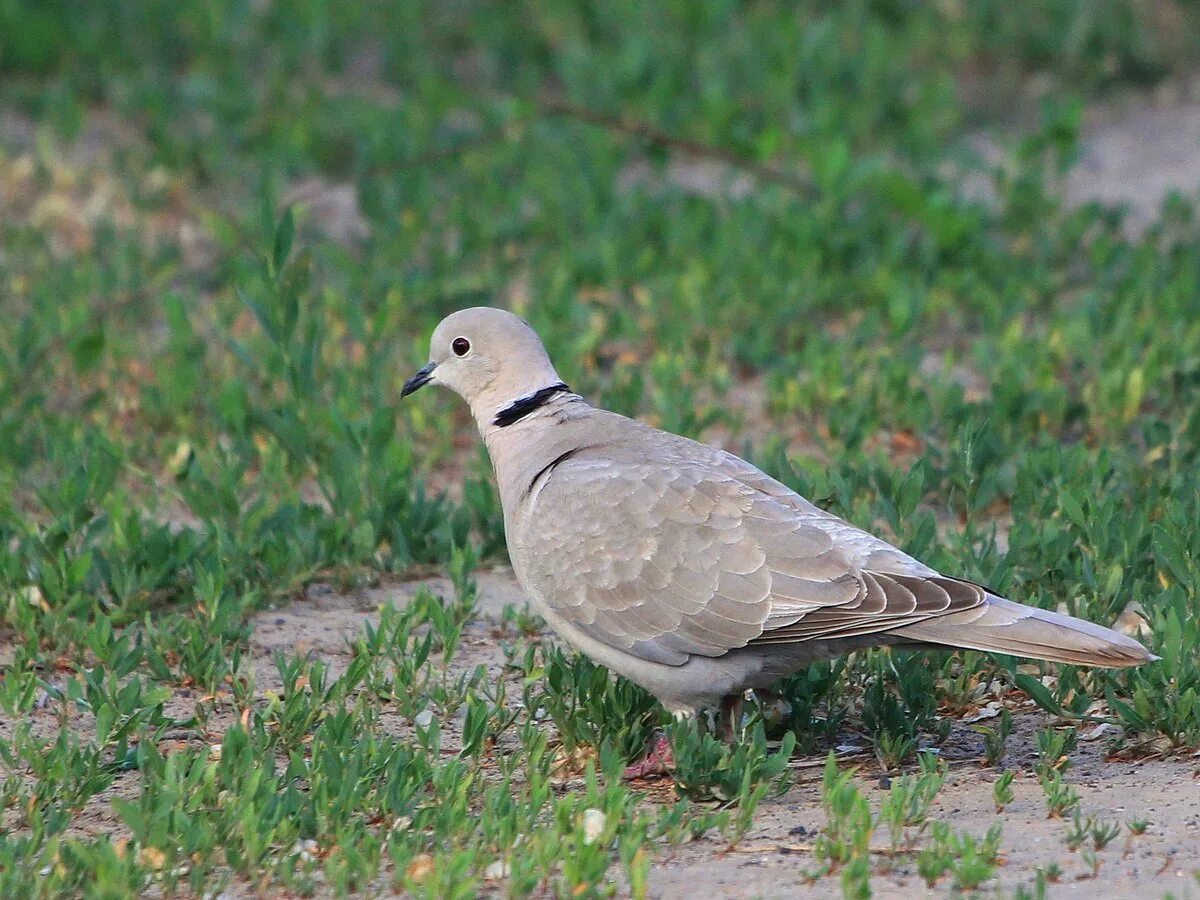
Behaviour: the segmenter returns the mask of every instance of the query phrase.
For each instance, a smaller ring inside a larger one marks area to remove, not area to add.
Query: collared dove
[[[403,387],[404,396],[431,382],[448,386],[467,401],[488,450],[499,485],[509,552],[516,575],[540,614],[562,638],[589,657],[647,689],[676,715],[691,715],[823,659],[872,645],[959,647],[1081,665],[1124,667],[1154,659],[1138,641],[1090,622],[1005,600],[980,585],[943,575],[885,542],[818,507],[737,456],[590,405],[562,382],[534,330],[516,315],[494,308],[470,308],[448,315],[432,334],[430,360]]]

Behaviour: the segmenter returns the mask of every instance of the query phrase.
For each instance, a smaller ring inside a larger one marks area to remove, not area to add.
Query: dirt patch
[[[284,206],[294,206],[301,212],[301,225],[307,227],[315,241],[329,240],[344,246],[355,246],[370,238],[370,225],[360,207],[357,188],[353,183],[333,183],[319,177],[313,176],[300,181],[290,187],[284,197]]]
[[[957,722],[942,752],[952,768],[932,815],[979,837],[997,820],[1003,825],[1003,857],[998,882],[1005,893],[1032,882],[1037,867],[1059,866],[1062,873],[1049,896],[1102,888],[1104,897],[1131,897],[1171,892],[1180,897],[1198,889],[1195,873],[1200,870],[1200,759],[1106,762],[1103,740],[1081,742],[1067,777],[1079,792],[1081,814],[1121,825],[1139,819],[1149,823],[1144,835],[1127,839],[1127,831],[1099,853],[1100,869],[1095,879],[1080,853],[1071,853],[1064,841],[1069,822],[1046,818],[1045,797],[1032,768],[1037,757],[1035,732],[1050,720],[1039,712],[1018,713],[1005,764],[1017,772],[1014,801],[999,815],[993,807],[993,783],[1000,771],[980,767],[981,738]],[[733,851],[720,838],[702,839],[682,847],[656,847],[650,882],[652,896],[673,897],[704,884],[709,895],[734,897],[841,896],[836,876],[811,881],[806,872],[816,867],[810,845],[825,822],[820,802],[821,755],[794,759],[794,785],[783,797],[760,806],[753,828]],[[453,587],[446,578],[428,578],[343,594],[320,585],[310,588],[303,597],[255,616],[250,651],[256,698],[282,687],[274,661],[276,653],[315,655],[328,665],[331,677],[340,674],[349,662],[351,643],[387,604],[405,606],[420,589],[451,596]],[[450,669],[457,674],[484,665],[492,678],[512,677],[495,626],[507,605],[524,606],[527,599],[507,568],[476,573],[480,600]],[[111,808],[112,797],[136,798],[140,776],[128,771],[91,800],[75,820],[69,833],[83,837],[110,836],[114,841],[130,836]],[[878,897],[909,897],[927,892],[911,856],[892,858],[880,854],[872,884]],[[221,732],[237,717],[231,709],[210,717],[204,732],[167,735],[166,753],[174,746],[219,745]],[[844,763],[859,768],[859,783],[876,810],[885,794],[885,780],[872,758],[864,753]],[[200,698],[181,688],[169,703],[168,714],[186,719]],[[52,709],[38,709],[31,716],[49,734],[58,724]],[[670,797],[670,785],[647,783],[648,802]],[[409,732],[410,723],[383,717],[387,728],[399,734]],[[89,715],[70,723],[82,735],[95,728]],[[449,734],[457,723],[444,723]]]
[[[143,139],[130,124],[104,111],[89,111],[75,140],[39,140],[38,126],[29,116],[12,109],[0,108],[0,217],[47,230],[53,252],[63,258],[91,252],[99,229],[106,224],[140,233],[148,247],[167,239],[179,247],[186,268],[198,271],[214,264],[216,246],[197,216],[198,199],[189,183],[165,168],[150,163],[150,155]]]
[[[1200,795],[1196,761],[1105,762],[1103,741],[1081,742],[1067,779],[1080,791],[1082,815],[1122,824],[1139,819],[1149,823],[1145,834],[1127,841],[1124,834],[1098,855],[1102,861],[1097,882],[1107,897],[1129,897],[1170,891],[1183,896],[1200,868],[1200,805],[1183,799]],[[674,897],[701,883],[723,896],[746,897],[795,895],[840,896],[840,883],[833,877],[810,883],[804,872],[816,866],[805,848],[825,822],[820,803],[820,757],[796,759],[797,783],[784,797],[763,806],[742,845],[731,853],[723,842],[703,840],[677,849],[661,849],[652,868],[651,885],[654,896]],[[935,808],[935,816],[980,837],[996,820],[1004,827],[1003,852],[1007,863],[1000,871],[1000,886],[1007,892],[1032,881],[1034,869],[1058,864],[1063,874],[1051,890],[1052,897],[1087,889],[1088,867],[1064,842],[1067,822],[1047,818],[1044,794],[1031,768],[1037,757],[1035,731],[1049,719],[1033,712],[1018,716],[1006,763],[1017,771],[1014,802],[997,815],[991,794],[998,771],[977,764],[979,738],[965,726],[957,726],[947,745],[953,768]],[[338,670],[346,658],[347,643],[385,603],[404,605],[422,586],[446,595],[452,588],[444,578],[371,589],[353,598],[316,589],[305,599],[259,617],[253,642],[259,689],[277,686],[271,657],[276,650],[316,652]],[[524,605],[526,597],[506,569],[479,574],[480,604],[477,616],[464,632],[464,645],[452,668],[462,671],[484,663],[495,677],[503,677],[502,656],[491,625],[507,604]],[[909,897],[926,889],[910,858],[901,858],[873,881],[878,896]],[[876,810],[884,794],[876,765],[868,758],[859,761],[861,781]]]
[[[1110,205],[1126,206],[1128,210],[1127,224],[1132,231],[1142,231],[1157,218],[1164,202],[1173,191],[1193,200],[1200,199],[1200,102],[1193,100],[1154,105],[1131,104],[1120,109],[1096,108],[1089,113],[1078,160],[1063,183],[1063,193],[1068,202],[1076,205],[1095,200]]]
[[[1102,863],[1095,879],[1079,853],[1071,853],[1064,840],[1069,822],[1047,818],[1044,793],[1032,768],[1037,756],[1036,731],[1051,720],[1032,710],[1018,715],[1005,763],[1017,772],[1014,801],[999,815],[994,809],[993,784],[1000,770],[980,767],[981,739],[965,725],[956,725],[945,748],[952,770],[934,808],[934,818],[981,837],[996,820],[1003,825],[1002,850],[1006,863],[999,871],[999,885],[1005,893],[1032,882],[1035,868],[1059,865],[1063,874],[1050,888],[1050,897],[1100,889],[1105,897],[1136,897],[1171,892],[1180,897],[1200,889],[1193,873],[1200,871],[1200,759],[1106,762],[1104,740],[1081,741],[1066,779],[1079,790],[1081,815],[1122,825],[1140,819],[1149,823],[1144,835],[1127,840],[1128,829],[1097,855]],[[731,897],[842,896],[836,876],[811,882],[804,873],[817,865],[806,849],[825,822],[820,803],[821,756],[795,759],[795,784],[784,796],[761,807],[752,829],[734,852],[719,840],[700,840],[679,848],[658,848],[650,878],[651,894],[662,897],[680,896],[703,883],[710,894]],[[452,592],[448,579],[436,578],[372,589],[351,597],[316,588],[303,599],[258,616],[252,644],[259,690],[278,687],[271,658],[276,650],[316,652],[337,672],[348,660],[346,639],[355,637],[385,602],[403,606],[422,586],[444,595]],[[480,590],[478,613],[464,631],[463,646],[451,667],[460,672],[485,664],[494,677],[504,677],[503,653],[492,631],[506,605],[522,606],[528,601],[508,569],[501,568],[476,575]],[[878,897],[909,897],[927,892],[911,857],[891,861],[889,871],[872,879]],[[846,762],[860,767],[860,782],[876,810],[884,795],[880,772],[870,756]],[[881,871],[890,864],[882,855],[877,865]]]
[[[455,593],[450,580],[443,577],[431,577],[367,589],[355,594],[341,594],[324,585],[313,585],[305,592],[305,596],[282,607],[256,615],[250,643],[257,690],[278,690],[281,686],[274,660],[277,653],[292,655],[312,655],[327,663],[331,677],[338,677],[350,662],[352,642],[363,633],[367,623],[378,624],[380,610],[387,604],[402,609],[419,591],[428,590],[437,595],[449,597]],[[450,667],[453,672],[465,672],[482,663],[499,676],[504,658],[503,651],[493,636],[495,626],[507,605],[525,606],[528,600],[507,569],[476,572],[474,578],[479,588],[479,598],[474,617],[464,628],[462,644]]]
[[[1141,233],[1158,218],[1164,202],[1174,191],[1192,200],[1200,200],[1200,76],[1169,83],[1152,93],[1131,93],[1108,102],[1092,104],[1086,111],[1077,160],[1059,186],[1060,195],[1073,207],[1094,201],[1127,208],[1126,225],[1131,234]],[[655,194],[671,189],[713,200],[740,202],[759,187],[754,176],[724,161],[676,155],[659,167],[644,159],[635,159],[618,174],[618,190],[625,195],[639,189]],[[1002,164],[1007,153],[1000,146],[1035,126],[1035,118],[1026,111],[997,132],[979,133],[969,138],[968,144],[988,163]],[[987,180],[974,172],[963,177],[967,195],[988,199],[991,193]]]
[[[933,809],[932,819],[948,822],[955,829],[980,837],[997,821],[1003,827],[1002,865],[994,882],[1004,896],[1033,883],[1038,868],[1060,867],[1062,875],[1049,885],[1048,897],[1074,896],[1084,891],[1096,891],[1106,898],[1196,894],[1200,869],[1200,805],[1190,800],[1200,794],[1195,765],[1185,761],[1105,762],[1103,746],[1081,745],[1067,779],[1079,791],[1081,815],[1123,826],[1122,834],[1097,855],[1101,865],[1095,877],[1079,852],[1071,852],[1065,841],[1070,822],[1047,818],[1044,792],[1029,765],[1036,755],[1035,726],[1046,721],[1038,714],[1018,717],[1018,728],[1010,740],[1009,765],[1019,773],[1013,783],[1015,800],[997,814],[991,791],[1000,771],[965,762],[955,763]],[[677,896],[690,885],[711,884],[714,892],[725,897],[842,896],[840,881],[833,876],[813,881],[805,874],[817,867],[811,852],[812,841],[826,821],[820,803],[820,760],[801,759],[795,785],[785,796],[760,808],[753,827],[740,846],[731,852],[719,841],[702,841],[674,850],[660,851],[650,877],[651,890],[657,896]],[[927,888],[912,857],[891,858],[881,853],[876,858],[872,887],[876,897],[909,897],[945,893],[950,879],[943,879],[933,891]],[[859,782],[876,813],[886,793],[873,764],[863,763]],[[1149,823],[1143,835],[1130,838],[1125,823],[1141,819]],[[887,835],[876,834],[872,845],[884,849]]]
[[[1153,93],[1132,93],[1104,103],[1091,104],[1085,111],[1076,160],[1057,186],[1058,193],[1071,207],[1095,202],[1126,209],[1125,228],[1130,235],[1138,235],[1157,220],[1168,197],[1174,192],[1193,202],[1200,201],[1200,77],[1170,84]],[[1037,125],[1026,115],[1008,125],[971,135],[966,142],[973,152],[990,165],[1004,166],[1008,154],[1005,149]],[[964,194],[988,203],[994,197],[989,179],[977,171],[959,174]]]

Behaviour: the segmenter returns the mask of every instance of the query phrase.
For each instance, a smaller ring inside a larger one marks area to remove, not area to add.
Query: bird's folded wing
[[[938,576],[874,572],[861,568],[856,556],[841,547],[840,529],[870,537],[836,519],[783,502],[721,468],[677,459],[613,459],[610,454],[579,453],[557,466],[529,503],[520,537],[525,574],[551,609],[593,638],[647,660],[680,666],[692,655],[715,657],[752,643],[794,642],[882,631],[980,605],[985,593],[975,586]]]

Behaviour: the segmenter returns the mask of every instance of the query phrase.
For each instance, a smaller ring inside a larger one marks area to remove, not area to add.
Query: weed
[[[1039,730],[1037,736],[1039,759],[1036,768],[1040,782],[1046,795],[1048,818],[1058,818],[1067,815],[1077,808],[1079,801],[1078,791],[1064,781],[1064,774],[1070,765],[1070,754],[1076,746],[1077,737],[1074,729],[1055,730],[1047,728]]]
[[[863,702],[863,722],[874,743],[876,755],[885,769],[894,769],[915,753],[921,731],[936,727],[940,738],[944,738],[949,728],[949,721],[938,722],[936,715],[937,706],[933,667],[929,661],[916,654],[898,653],[877,653],[870,656]]]
[[[1120,834],[1121,829],[1119,823],[1114,823],[1094,822],[1090,831],[1093,847],[1097,852],[1102,850],[1114,839]]]
[[[1093,851],[1098,853],[1111,843],[1121,832],[1121,826],[1115,822],[1104,822],[1090,816],[1082,818],[1077,810],[1067,832],[1067,845],[1073,853],[1087,842],[1091,841]]]
[[[1074,728],[1060,729],[1045,728],[1038,731],[1037,740],[1039,759],[1036,769],[1039,775],[1047,775],[1054,772],[1066,771],[1070,765],[1070,754],[1077,746],[1077,734]]]
[[[530,638],[542,633],[546,626],[544,621],[526,605],[517,605],[510,603],[505,605],[501,612],[500,621],[503,625],[512,629],[519,637]]]
[[[715,738],[692,720],[669,725],[668,734],[676,766],[674,776],[677,790],[694,799],[716,799],[736,809],[730,820],[728,833],[731,843],[736,843],[749,827],[755,810],[762,799],[783,794],[789,783],[787,765],[796,741],[790,733],[786,734],[777,750],[772,753],[768,748],[764,730],[760,722],[755,722],[737,743],[728,744]]]
[[[814,846],[814,856],[824,867],[825,871],[835,871],[861,857],[869,857],[869,847],[874,825],[868,802],[853,782],[853,771],[839,772],[835,755],[831,752],[827,757],[822,780],[822,801],[827,821],[826,827],[818,837]]]
[[[665,807],[659,815],[655,825],[655,833],[657,837],[673,845],[679,845],[699,838],[712,829],[724,832],[729,825],[730,813],[726,810],[696,811],[689,800],[681,799],[672,805]]]
[[[829,663],[819,662],[779,681],[775,686],[777,696],[791,708],[790,727],[796,738],[798,751],[804,753],[814,752],[822,739],[828,744],[832,744],[848,713],[847,705],[839,695],[848,662],[844,657]]]
[[[557,647],[531,645],[525,659],[526,708],[543,708],[554,723],[566,749],[570,751],[582,746],[598,748],[606,742],[628,760],[632,760],[643,751],[660,720],[661,708],[647,692],[625,680],[615,678],[604,668],[577,654],[568,657]],[[611,723],[620,723],[615,729]]]
[[[1039,869],[1037,872],[1032,888],[1029,888],[1024,885],[1019,885],[1014,892],[1014,896],[1015,900],[1044,900],[1047,893],[1047,885],[1048,879],[1046,873]]]
[[[920,832],[925,827],[930,809],[945,781],[947,769],[938,759],[934,753],[921,754],[921,773],[917,776],[906,775],[892,780],[890,790],[880,809],[879,822],[888,828],[892,850],[896,851],[904,845],[905,828],[916,827]]]
[[[1072,786],[1063,781],[1063,773],[1055,769],[1052,773],[1039,775],[1039,779],[1046,796],[1047,812],[1049,818],[1060,818],[1069,814],[1077,808],[1079,803],[1078,791]]]
[[[1014,800],[1015,796],[1012,786],[1012,782],[1015,774],[1012,770],[1006,770],[1000,774],[993,785],[993,793],[994,805],[997,813],[1001,812]]]
[[[1085,823],[1078,811],[1076,811],[1070,827],[1067,832],[1065,839],[1069,849],[1073,852],[1077,851],[1087,838],[1093,823],[1090,817]]]
[[[954,832],[946,822],[936,822],[931,826],[930,845],[920,851],[917,858],[917,871],[931,889],[946,872],[951,874],[955,887],[961,890],[974,890],[993,876],[995,872],[1002,827],[996,822],[980,840],[968,834]]]
[[[1012,731],[1012,715],[1007,708],[1001,710],[998,723],[994,726],[976,726],[976,730],[983,736],[986,764],[990,766],[997,766],[1002,763],[1006,752],[1006,742]]]

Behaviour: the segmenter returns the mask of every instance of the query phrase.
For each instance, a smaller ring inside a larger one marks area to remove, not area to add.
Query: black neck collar
[[[519,421],[546,404],[555,395],[562,392],[570,392],[570,388],[565,383],[559,382],[526,396],[516,399],[497,413],[493,421],[494,425],[498,427],[506,427]]]

